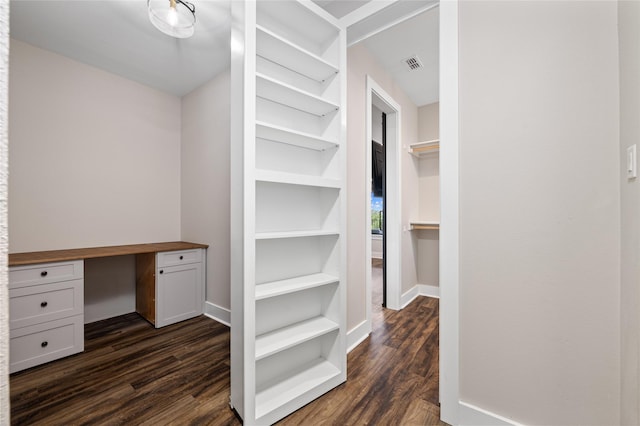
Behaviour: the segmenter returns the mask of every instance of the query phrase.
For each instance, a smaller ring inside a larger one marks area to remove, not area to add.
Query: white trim
[[[441,419],[448,424],[458,424],[459,398],[459,110],[458,23],[458,0],[440,1],[440,85],[440,192],[441,196],[440,253],[440,336],[440,385]]]
[[[521,424],[511,419],[491,412],[470,404],[460,401],[459,406],[460,406],[459,413],[460,426],[470,425],[471,426],[504,426],[502,425],[520,426]]]
[[[369,32],[356,39],[352,40],[348,42],[348,48],[364,40],[390,28],[414,17],[422,13],[430,10],[439,6],[439,3],[425,5],[407,14],[387,22],[387,24]],[[376,3],[377,2],[372,2],[368,4]],[[344,17],[348,17],[348,15]]]
[[[400,0],[392,0],[387,2],[383,1],[371,1],[358,8],[339,19],[340,24],[347,28],[381,11],[395,2]]]
[[[440,288],[437,286],[421,284],[417,284],[418,290],[418,294],[422,296],[433,298],[440,298]]]
[[[366,173],[365,177],[366,181],[367,200],[369,200],[371,189],[371,151],[372,129],[372,106],[374,99],[374,95],[382,101],[381,109],[387,113],[387,129],[386,162],[387,168],[386,179],[388,191],[386,195],[386,223],[387,227],[385,231],[386,245],[386,276],[387,280],[386,299],[387,308],[396,310],[401,309],[401,240],[402,236],[401,207],[401,184],[400,161],[402,152],[401,145],[401,107],[389,94],[367,74],[366,83],[366,141],[367,150]],[[368,265],[365,277],[366,305],[366,320],[371,323],[371,298],[372,286],[371,269]],[[365,256],[369,263],[371,258],[371,225],[370,208],[366,208],[366,227]]]
[[[401,309],[403,309],[409,304],[417,297],[419,296],[418,286],[416,285],[406,292],[401,296]]]
[[[365,320],[351,330],[347,332],[347,348],[346,353],[350,352],[354,349],[361,343],[370,335],[371,331],[371,324]]]
[[[231,327],[231,311],[228,309],[219,306],[210,302],[206,301],[205,304],[204,315],[228,327]]]
[[[430,285],[417,284],[402,295],[401,300],[401,309],[403,309],[412,302],[415,298],[419,296],[423,296],[433,298],[439,298],[439,287]]]

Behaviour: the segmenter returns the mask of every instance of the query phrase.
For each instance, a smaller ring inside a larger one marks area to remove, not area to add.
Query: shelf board
[[[338,73],[338,68],[320,57],[261,26],[257,24],[257,54],[262,57],[278,64],[297,73],[319,82],[323,82],[332,77]]]
[[[340,279],[336,276],[323,273],[317,273],[315,274],[307,275],[284,280],[274,281],[256,285],[255,299],[258,300],[279,296],[330,284],[337,283]]]
[[[314,176],[264,170],[256,169],[255,176],[256,181],[278,183],[296,185],[329,188],[334,188],[338,189],[342,187],[341,181],[337,179],[325,178]]]
[[[307,92],[262,74],[256,72],[256,92],[258,97],[265,99],[314,115],[321,117],[333,112],[339,110],[339,106],[323,98]]]
[[[303,394],[308,392],[339,375],[340,371],[335,365],[323,358],[318,358],[291,371],[286,377],[282,377],[278,380],[274,380],[257,389],[256,396],[256,418],[258,422],[264,416],[298,397]]]
[[[314,318],[307,320],[267,333],[257,336],[255,341],[256,361],[260,360],[305,342],[339,329],[339,325],[325,317],[319,316]]]
[[[319,151],[323,151],[330,148],[334,148],[339,146],[337,141],[326,138],[319,137],[311,134],[263,122],[256,121],[256,137],[267,140],[314,150]]]
[[[339,231],[335,230],[305,230],[301,231],[294,231],[272,232],[258,232],[254,235],[256,240],[276,239],[295,238],[325,236],[339,235]]]
[[[415,222],[410,222],[411,231],[412,230],[439,230],[440,224],[439,222],[435,221],[413,221]]]
[[[409,145],[409,153],[415,156],[419,157],[423,155],[439,152],[439,139],[434,140],[415,143]]]

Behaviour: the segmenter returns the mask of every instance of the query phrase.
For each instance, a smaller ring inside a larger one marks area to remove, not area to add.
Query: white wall
[[[418,220],[440,222],[440,173],[439,169],[440,161],[438,153],[432,153],[413,160],[418,171],[418,198],[419,202],[418,211]],[[416,238],[418,258],[417,264],[418,268],[418,282],[425,285],[439,286],[439,230],[422,230],[413,232]],[[418,107],[418,141],[426,141],[439,139],[439,102]]]
[[[207,279],[206,300],[225,309],[230,309],[230,146],[230,75],[228,70],[182,98],[182,143],[181,147],[182,217],[181,233],[184,240],[208,244],[207,259]]]
[[[439,102],[429,104],[418,107],[418,137],[419,141],[426,141],[439,139]]]
[[[621,425],[640,425],[640,397],[639,368],[640,356],[639,352],[640,338],[640,179],[629,181],[626,177],[626,169],[622,166],[620,175],[621,183],[621,309]],[[640,50],[637,45],[640,38],[640,1],[619,1],[618,5],[620,80],[620,164],[625,164],[626,148],[634,144],[640,144],[640,129],[638,125],[640,116]]]
[[[460,52],[460,330],[460,397],[463,401],[525,424],[590,425],[619,424],[620,416],[620,186],[617,15],[615,2],[566,1],[542,2],[464,1],[459,4]]]
[[[10,123],[9,242],[10,252],[18,252],[180,240],[180,99],[134,82],[16,40],[11,40],[10,59]],[[91,322],[135,311],[135,264],[133,255],[86,261],[85,278],[93,284],[85,287],[85,323]]]
[[[365,276],[370,260],[366,259],[364,247],[366,239],[370,238],[365,218],[366,209],[370,209],[370,195],[366,191],[366,146],[371,142],[366,140],[366,76],[370,75],[402,108],[402,119],[401,128],[403,145],[417,142],[417,108],[403,91],[379,65],[363,45],[358,44],[349,48],[347,54],[347,69],[348,73],[347,90],[347,102],[348,106],[347,119],[347,159],[348,163],[347,176],[347,209],[348,213],[347,234],[347,277],[348,287],[347,318],[349,331],[366,319],[365,292]],[[417,195],[417,173],[414,167],[408,167],[413,160],[405,148],[401,157],[402,183],[402,221],[407,225],[411,217],[416,217],[418,208]],[[417,270],[415,254],[417,248],[409,232],[404,232],[402,236],[402,273],[401,294],[413,288],[417,282]]]
[[[16,40],[11,40],[10,63],[9,109],[10,143],[9,222],[10,252],[16,252],[180,240],[180,99],[131,81]]]

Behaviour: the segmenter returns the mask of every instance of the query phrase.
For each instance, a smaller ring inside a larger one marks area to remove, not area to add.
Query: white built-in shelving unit
[[[248,425],[274,423],[346,380],[345,193],[346,149],[344,145],[345,133],[346,34],[334,18],[310,1],[232,1],[232,201],[231,405]]]

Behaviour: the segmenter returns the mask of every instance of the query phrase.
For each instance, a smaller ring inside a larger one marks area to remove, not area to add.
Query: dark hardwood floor
[[[156,330],[136,314],[130,314],[85,326],[85,352],[11,375],[10,382],[12,425],[241,425],[229,407],[229,328],[203,316]],[[374,291],[373,334],[348,355],[348,381],[281,421],[281,425],[361,425],[366,424],[389,425],[439,425],[438,390],[438,300],[420,297],[400,312],[381,308]]]

